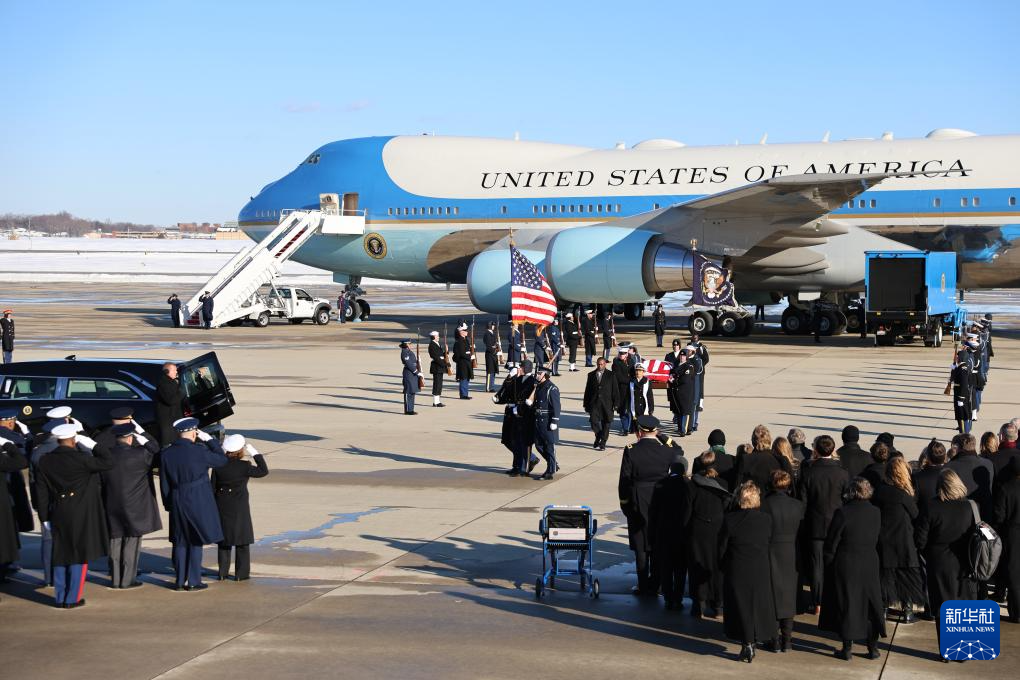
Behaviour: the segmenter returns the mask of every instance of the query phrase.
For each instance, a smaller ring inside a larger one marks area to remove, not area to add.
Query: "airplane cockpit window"
[[[304,164],[318,164],[320,159],[320,154],[316,153],[312,153],[304,162]]]

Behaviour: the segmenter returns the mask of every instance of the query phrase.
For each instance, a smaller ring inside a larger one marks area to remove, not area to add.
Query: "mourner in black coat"
[[[752,481],[758,486],[760,493],[768,488],[770,478],[773,471],[782,469],[782,462],[768,449],[753,451],[738,459],[737,464],[736,482],[737,486],[746,481]]]
[[[770,515],[761,512],[757,487],[741,487],[737,492],[738,509],[725,515],[719,541],[720,560],[723,568],[724,630],[727,637],[743,644],[741,659],[748,661],[753,660],[755,643],[774,639],[776,630],[776,614],[770,580],[770,560],[769,547],[772,534],[772,520]]]
[[[32,505],[30,498],[31,494],[28,488],[25,475],[19,470],[4,474],[0,473],[0,484],[6,484],[16,526],[19,532],[32,532],[35,527]],[[16,421],[18,412],[15,408],[3,412],[0,418],[0,441],[10,441],[27,460],[31,454],[32,440],[23,434]]]
[[[54,575],[55,599],[58,607],[80,606],[88,564],[109,553],[109,536],[100,488],[100,473],[110,469],[115,465],[110,451],[99,445],[93,446],[90,455],[76,448],[75,425],[66,424],[54,428],[53,433],[58,442],[57,448],[41,458],[37,467],[36,490],[40,520],[49,524],[53,540],[52,560]],[[87,437],[77,437],[91,445]]]
[[[802,536],[803,543],[802,550],[806,561],[807,579],[811,589],[811,603],[816,609],[821,603],[824,580],[824,542],[834,513],[842,504],[842,495],[849,483],[847,472],[838,461],[831,457],[835,447],[832,438],[824,435],[815,440],[815,451],[818,457],[801,465],[798,487],[798,496],[807,503]]]
[[[967,489],[969,499],[976,502],[983,516],[990,516],[992,511],[992,490],[994,475],[994,467],[990,460],[978,456],[974,448],[972,435],[965,435],[964,447],[945,466],[955,472]]]
[[[224,449],[229,460],[227,464],[212,471],[212,484],[224,538],[218,543],[218,578],[223,581],[228,577],[232,547],[235,552],[235,580],[240,581],[250,579],[250,545],[255,542],[249,502],[248,479],[266,477],[269,472],[264,458],[239,435],[230,435],[224,439]],[[252,457],[250,463],[246,456]]]
[[[143,435],[136,434],[134,424],[123,423],[113,427],[109,434],[114,438],[111,452],[114,464],[111,469],[102,473],[103,498],[110,538],[110,574],[113,588],[135,588],[141,537],[162,528],[161,520],[158,511],[152,474],[153,462],[158,449]]]
[[[655,486],[650,509],[650,531],[652,538],[653,573],[657,574],[667,609],[681,609],[687,570],[687,552],[686,529],[690,519],[691,507],[690,482],[685,478],[686,464],[682,451],[678,452],[674,451],[669,474]]]
[[[792,650],[792,637],[794,618],[797,612],[797,598],[799,586],[799,562],[797,558],[797,542],[801,525],[805,512],[804,502],[789,495],[793,481],[786,471],[773,472],[770,482],[771,492],[762,501],[760,510],[772,518],[771,541],[769,547],[771,585],[778,624],[779,636],[773,643],[774,650],[786,652]]]
[[[604,450],[612,424],[614,409],[620,398],[618,383],[612,373],[607,369],[605,360],[601,357],[597,363],[597,368],[588,374],[583,400],[583,408],[589,416],[591,427],[595,435],[595,440],[593,448]]]
[[[867,640],[868,658],[878,658],[877,639],[885,636],[884,611],[881,594],[878,549],[881,520],[880,511],[869,502],[871,493],[870,484],[860,478],[855,478],[847,492],[848,502],[834,513],[825,542],[825,583],[819,628],[836,634],[843,647],[835,653],[837,657],[849,661],[853,640]]]
[[[922,605],[925,601],[920,565],[914,539],[914,523],[918,516],[918,510],[912,487],[909,486],[909,467],[900,457],[890,462],[890,474],[887,481],[880,484],[874,491],[871,501],[881,512],[881,523],[879,545],[879,555],[883,603],[887,608],[898,602],[902,604],[904,621],[908,623],[913,622],[913,607]],[[900,482],[904,487],[894,485],[896,467],[900,469]]]
[[[1013,458],[1008,466],[1000,474],[1001,482],[997,487],[994,502],[993,522],[1002,539],[1004,551],[1000,563],[1000,569],[1007,592],[1008,619],[1014,623],[1020,623],[1020,458]]]
[[[836,452],[840,462],[847,471],[849,479],[859,476],[867,466],[873,462],[870,453],[859,446],[859,430],[856,426],[848,425],[842,430],[842,437],[843,445]]]
[[[159,429],[159,434],[161,446],[168,446],[176,440],[176,433],[173,427],[173,422],[183,417],[183,395],[178,377],[178,370],[176,364],[168,363],[163,365],[163,372],[156,385],[157,391],[155,407],[155,414]]]
[[[703,615],[715,617],[722,606],[722,572],[718,565],[718,540],[730,494],[716,477],[716,471],[710,467],[702,473],[696,473],[691,478],[691,514],[688,530],[687,542],[689,550],[688,556],[689,588],[692,599],[692,614],[699,617]]]
[[[638,583],[634,591],[639,594],[656,595],[658,584],[651,574],[649,555],[652,549],[652,535],[649,530],[650,506],[656,484],[669,474],[673,453],[671,449],[661,444],[655,437],[658,421],[653,416],[642,416],[639,425],[639,441],[625,447],[622,456],[618,487],[620,507],[627,519],[629,544],[635,555]]]
[[[8,485],[0,480],[0,582],[6,581],[7,565],[18,560],[20,547],[20,542],[18,528],[13,511],[13,505],[9,494]],[[9,441],[3,441],[0,445],[0,476],[15,472],[19,473],[28,466],[28,461],[19,448]]]

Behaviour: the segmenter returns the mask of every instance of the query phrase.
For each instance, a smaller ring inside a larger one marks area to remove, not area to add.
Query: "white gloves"
[[[253,458],[255,456],[260,454],[255,447],[251,443],[246,443],[245,448],[245,453],[249,458]]]
[[[533,402],[533,400],[531,399],[527,399],[525,403],[526,403],[527,406],[532,406]]]
[[[72,424],[74,424],[78,433],[84,432],[84,428],[80,421],[76,419],[72,418]]]
[[[496,395],[493,395],[492,400],[494,404],[498,404],[498,399]]]
[[[558,429],[558,425],[555,423],[551,423],[549,428],[551,431],[555,431]]]
[[[144,435],[145,431],[140,424],[136,421],[132,421],[134,424],[135,428],[135,432],[140,435]]]
[[[959,401],[955,404],[959,407],[963,407],[964,403],[963,401]]]
[[[196,438],[203,442],[209,442],[213,437],[206,432],[200,429],[196,430]]]
[[[51,524],[49,521],[45,521],[44,523],[43,521],[43,525],[47,531],[50,531],[51,529]]]
[[[135,439],[138,445],[145,446],[148,442],[148,440],[143,434],[135,433]]]
[[[76,437],[76,443],[84,448],[88,451],[91,452],[96,445],[96,441],[82,434],[78,434]]]
[[[18,427],[23,435],[28,435],[30,431],[28,427],[23,423],[19,421],[15,421]]]
[[[11,441],[6,439],[2,437],[0,437],[0,447],[1,447],[6,444],[11,443],[13,443]]]

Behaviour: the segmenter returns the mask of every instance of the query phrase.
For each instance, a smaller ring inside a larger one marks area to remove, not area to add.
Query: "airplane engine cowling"
[[[613,303],[630,303],[643,301],[658,293],[690,289],[694,279],[692,253],[685,248],[665,242],[656,232],[608,226],[571,228],[557,233],[550,242],[545,255],[547,279],[559,299],[576,302]]]
[[[510,314],[510,250],[485,250],[475,256],[469,265],[466,280],[469,297],[476,308],[485,312],[495,314]],[[545,252],[521,249],[521,253],[537,266],[540,271],[545,275]]]

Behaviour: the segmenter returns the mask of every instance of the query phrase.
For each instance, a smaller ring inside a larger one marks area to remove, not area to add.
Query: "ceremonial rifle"
[[[471,364],[472,369],[477,369],[477,362],[475,346],[475,325],[474,316],[472,314],[470,332],[470,342]]]
[[[546,362],[551,362],[553,358],[553,353],[549,345],[550,344],[548,340],[545,335],[546,326],[538,326],[536,331],[536,335],[541,334],[544,339],[544,350]]]
[[[443,339],[444,353],[444,361],[447,375],[449,376],[453,374],[452,367],[449,357],[449,348],[447,338],[447,325],[444,321]]]
[[[500,330],[500,324],[499,317],[497,314],[497,319],[495,331],[496,338],[497,360],[497,365],[503,365],[504,362],[503,357],[503,352],[501,343]]]
[[[615,319],[612,311],[610,310],[609,315],[611,327],[611,337],[614,347],[618,344],[617,338],[615,330]]]
[[[947,383],[943,394],[947,396],[952,394],[953,380],[952,368]],[[953,364],[956,364],[958,357],[958,345],[959,345],[958,341],[954,343],[952,359]]]
[[[416,350],[415,354],[417,367],[419,391],[425,389],[425,380],[421,370],[420,353],[420,328],[416,328]]]

